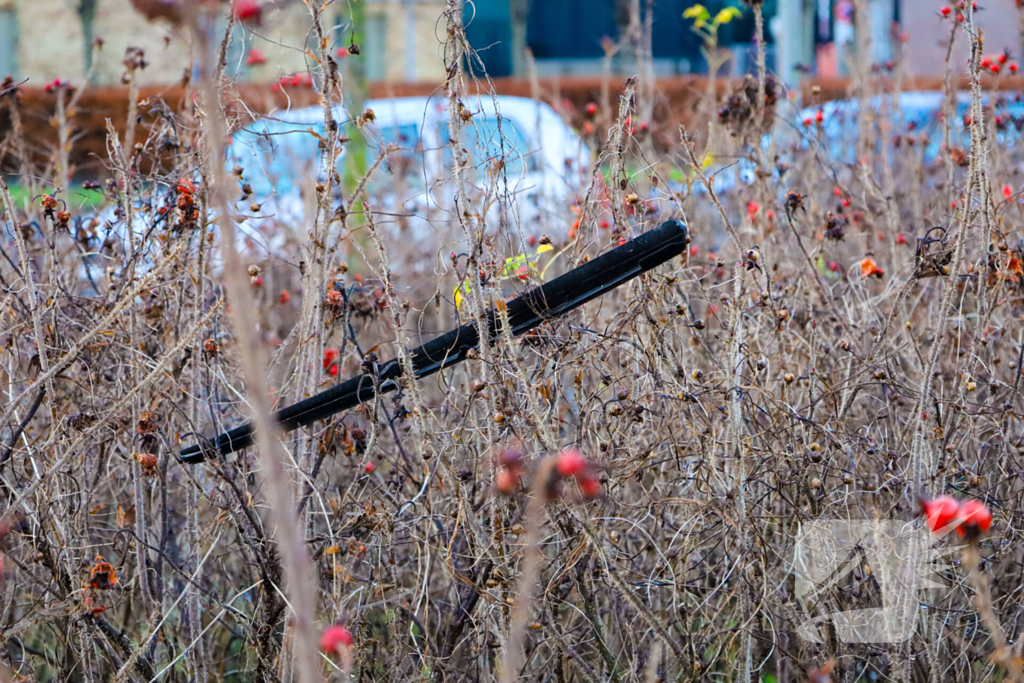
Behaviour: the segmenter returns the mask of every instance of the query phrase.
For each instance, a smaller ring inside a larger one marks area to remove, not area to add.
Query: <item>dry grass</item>
[[[974,96],[967,150],[940,120],[945,146],[935,163],[924,163],[920,137],[896,126],[890,110],[863,118],[855,165],[836,160],[816,125],[801,126],[780,88],[764,75],[715,104],[713,124],[654,130],[637,117],[665,104],[643,80],[604,84],[623,97],[588,121],[596,171],[573,178],[583,188],[575,206],[550,219],[567,267],[674,216],[686,220],[693,238],[690,253],[523,339],[503,335],[465,363],[311,428],[280,436],[268,427],[269,412],[360,372],[369,353],[408,364],[407,349],[483,312],[508,291],[497,272],[536,226],[518,224],[502,166],[461,151],[473,118],[458,115],[469,84],[458,0],[442,16],[453,163],[432,181],[434,238],[410,240],[410,218],[385,209],[377,188],[399,187],[392,156],[366,162],[375,182],[349,176],[329,149],[346,129],[327,120],[320,184],[308,182],[307,220],[301,226],[251,218],[251,200],[237,201],[250,168],[235,177],[217,161],[241,109],[221,74],[214,43],[179,106],[149,100],[143,126],[109,127],[99,214],[41,195],[69,178],[76,136],[65,129],[74,92],[57,92],[52,113],[64,144],[44,163],[18,123],[4,142],[5,173],[34,199],[15,203],[5,188],[0,279],[0,479],[3,507],[0,681],[311,681],[319,677],[370,681],[807,681],[968,681],[1020,676],[1021,589],[1021,372],[1024,308],[1020,149],[997,140],[998,107],[981,108],[980,37],[956,28],[954,48],[976,56],[967,79]],[[807,615],[880,606],[879,567],[856,569],[809,606],[794,603],[793,541],[800,526],[817,519],[916,519],[916,498],[945,492],[984,500],[996,516],[992,532],[943,574],[948,588],[923,594],[914,638],[897,644],[849,644],[827,628],[817,645],[795,635]],[[258,447],[194,467],[177,462],[179,448],[252,417],[262,425]],[[310,71],[326,113],[348,93],[333,64],[331,30],[312,9],[310,35],[322,38]],[[596,499],[553,473],[550,455],[570,445],[586,454],[601,482]],[[719,195],[698,188],[741,156],[760,169],[755,181]],[[859,63],[854,98],[900,91],[903,65],[885,78]],[[498,457],[509,448],[524,453],[523,479],[510,496],[497,493]],[[355,636],[351,652],[333,659],[317,652],[319,630],[338,621]],[[178,17],[202,49],[210,15]],[[935,225],[945,238],[919,260],[914,245]],[[8,115],[20,122],[17,96],[6,92]],[[861,277],[870,257],[885,275]],[[468,283],[461,312],[450,293]],[[643,43],[643,23],[628,38]]]

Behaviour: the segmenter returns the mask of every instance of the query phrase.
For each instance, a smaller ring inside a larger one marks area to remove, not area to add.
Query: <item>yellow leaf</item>
[[[324,550],[324,554],[330,555],[337,554],[340,550],[339,545],[331,545]]]
[[[728,7],[721,10],[716,16],[713,22],[720,25],[729,23],[732,19],[737,18],[742,15],[736,7]]]
[[[683,17],[688,19],[700,17],[701,14],[707,12],[706,8],[700,4],[696,4],[686,9],[683,13]]]
[[[462,294],[463,287],[460,286],[455,289],[453,294],[454,296],[454,300],[457,310],[461,310],[461,305],[464,298]]]
[[[553,251],[554,247],[549,243],[547,244],[543,244],[537,247],[536,254],[541,254],[549,251]]]

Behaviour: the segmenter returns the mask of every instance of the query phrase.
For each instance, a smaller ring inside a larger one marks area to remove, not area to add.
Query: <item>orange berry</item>
[[[496,473],[495,483],[495,487],[502,495],[510,495],[514,492],[518,482],[518,475],[506,468],[502,468]]]

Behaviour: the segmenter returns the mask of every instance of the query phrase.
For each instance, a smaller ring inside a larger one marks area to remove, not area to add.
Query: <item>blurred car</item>
[[[790,126],[777,127],[775,131],[779,152],[777,161],[784,167],[793,160],[787,148],[790,143],[805,151],[817,142],[828,163],[855,164],[859,135],[859,102],[855,99],[832,101],[798,110]],[[869,100],[875,116],[870,133],[876,145],[876,154],[882,154],[882,132],[878,123],[884,112],[891,143],[902,142],[914,135],[917,140],[928,139],[923,151],[923,162],[930,165],[939,158],[943,137],[941,112],[943,107],[944,93],[938,91],[902,92],[894,103],[892,96],[874,97]],[[989,132],[1002,147],[1011,148],[1021,139],[1024,126],[1024,98],[1020,93],[1004,92],[992,99],[989,95],[982,95],[982,107],[994,109],[993,121],[995,130]],[[752,184],[756,176],[756,163],[747,156],[727,160],[715,159],[706,172],[713,180],[712,186],[717,194],[725,195],[737,187]],[[970,148],[969,111],[972,96],[968,91],[957,94],[951,133],[951,144],[966,149]],[[695,183],[692,190],[699,195],[707,191],[701,183]],[[762,148],[768,153],[771,140],[767,135],[762,138]],[[683,187],[682,179],[669,186],[676,191]]]
[[[526,98],[474,96],[463,100],[469,115],[460,147],[467,152],[467,181],[475,207],[487,205],[486,222],[490,228],[502,222],[524,236],[566,233],[568,209],[586,179],[591,150],[548,104]],[[451,149],[448,132],[448,99],[437,97],[412,97],[367,101],[364,107],[374,113],[361,128],[347,127],[348,133],[365,137],[367,167],[388,144],[398,146],[367,184],[367,193],[375,208],[415,239],[426,239],[431,231],[451,233],[456,189],[452,177]],[[292,223],[305,219],[315,205],[310,190],[322,179],[320,139],[324,137],[324,115],[321,107],[310,107],[256,120],[233,135],[226,160],[229,167],[240,165],[253,193],[252,201],[262,205],[261,214]],[[354,114],[338,107],[333,113],[337,122],[352,122]],[[350,143],[341,146],[337,167],[343,168]]]
[[[938,158],[943,138],[941,113],[943,108],[944,93],[938,91],[902,92],[894,103],[892,96],[870,98],[870,103],[876,117],[881,116],[884,105],[893,143],[895,136],[927,136],[928,142],[924,150],[923,162],[931,163]],[[856,163],[856,144],[859,137],[859,102],[854,99],[827,102],[819,106],[803,108],[798,114],[797,125],[806,128],[805,121],[814,121],[821,110],[821,139],[832,162]],[[1019,93],[1007,92],[998,94],[994,101],[989,95],[982,95],[982,107],[994,107],[995,137],[997,143],[1005,147],[1013,146],[1021,137],[1020,127],[1024,124],[1024,101]],[[971,92],[958,92],[956,99],[951,134],[951,144],[966,148],[970,146],[969,115]],[[877,123],[873,122],[874,140],[882,139]],[[802,146],[807,147],[811,142],[806,137]]]

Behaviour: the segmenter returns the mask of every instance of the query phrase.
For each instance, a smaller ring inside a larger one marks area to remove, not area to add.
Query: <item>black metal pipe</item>
[[[520,335],[551,319],[558,317],[611,290],[683,252],[687,244],[687,228],[681,221],[674,219],[542,285],[529,290],[506,303],[512,335]],[[287,432],[352,408],[375,397],[374,378],[369,375],[361,375],[279,411],[274,417],[280,429]],[[478,327],[471,321],[411,351],[412,364],[416,378],[425,377],[464,360],[468,351],[479,345]],[[220,435],[214,442],[193,445],[181,450],[180,459],[188,464],[199,463],[218,451],[222,456],[254,444],[254,425],[248,422]],[[396,389],[402,370],[396,359],[377,366],[376,380],[382,394]],[[492,309],[487,312],[487,332],[493,339],[498,333],[497,313]]]

